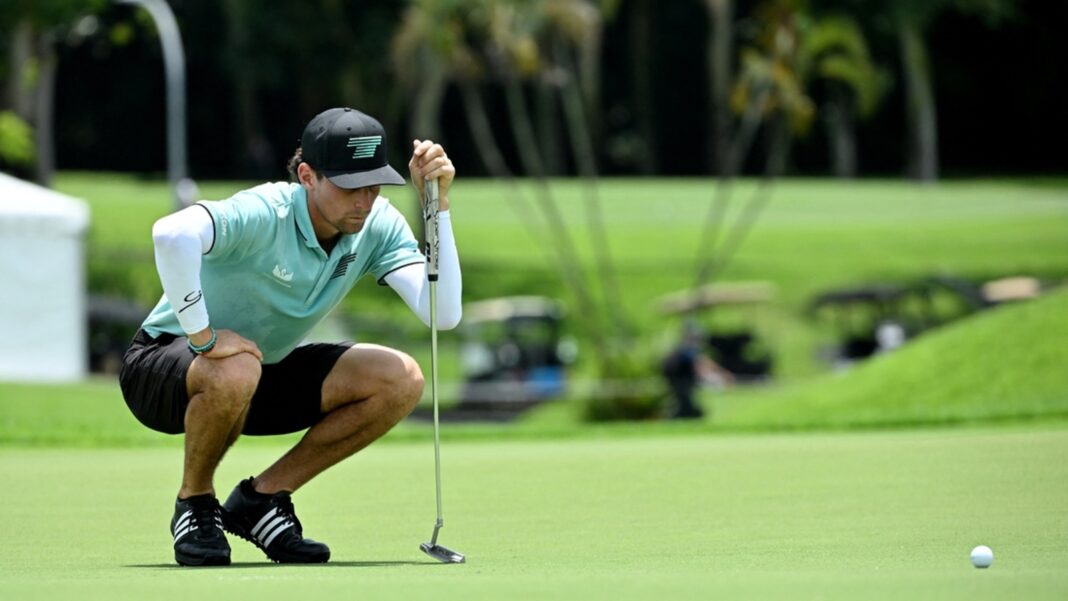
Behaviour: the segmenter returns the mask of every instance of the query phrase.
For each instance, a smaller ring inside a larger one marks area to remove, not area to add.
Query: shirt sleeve
[[[214,241],[212,245],[204,254],[207,261],[236,261],[261,251],[274,239],[275,230],[283,220],[276,214],[278,209],[274,207],[254,188],[239,193],[228,199],[220,201],[199,201],[199,205],[207,210],[213,222]]]
[[[213,242],[212,224],[208,214],[201,207],[193,206],[158,220],[152,229],[157,268],[164,291],[184,332],[190,334],[201,331],[210,324],[200,282],[201,255],[209,249]]]
[[[462,314],[462,277],[449,212],[439,212],[439,272],[437,302],[437,311],[438,325],[441,329],[452,329],[459,324]],[[404,266],[389,273],[385,278],[387,282],[426,325],[430,326],[430,313],[429,290],[425,260],[419,263]]]
[[[380,285],[385,285],[385,276],[394,271],[408,265],[424,263],[426,259],[419,249],[418,243],[403,215],[391,204],[387,204],[379,216],[375,225],[380,242],[377,246],[375,257],[368,268]]]

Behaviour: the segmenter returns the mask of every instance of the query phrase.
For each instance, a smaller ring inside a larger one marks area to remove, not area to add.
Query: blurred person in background
[[[721,367],[704,352],[704,335],[700,327],[695,323],[688,321],[684,326],[680,341],[669,353],[661,363],[661,373],[668,385],[674,404],[671,410],[671,417],[677,419],[696,419],[704,416],[704,412],[697,403],[695,397],[699,385],[722,387],[734,382],[733,374]]]

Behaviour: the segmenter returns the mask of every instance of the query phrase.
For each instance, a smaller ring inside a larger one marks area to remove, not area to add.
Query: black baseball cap
[[[386,162],[386,136],[382,125],[374,118],[352,108],[333,108],[320,113],[308,123],[301,137],[302,159],[338,187],[350,189],[381,185],[404,185],[405,179]]]

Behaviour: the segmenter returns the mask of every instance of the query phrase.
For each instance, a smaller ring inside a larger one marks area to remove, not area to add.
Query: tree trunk
[[[8,50],[8,79],[5,90],[6,104],[24,121],[31,122],[33,118],[34,104],[34,82],[30,80],[31,67],[34,55],[33,26],[27,19],[19,22],[14,28]]]
[[[42,33],[37,40],[37,56],[38,70],[35,97],[35,108],[36,181],[43,186],[50,187],[55,169],[54,118],[54,100],[56,65],[57,61],[52,33]]]
[[[478,90],[474,84],[468,81],[461,81],[460,86],[462,99],[468,126],[473,138],[477,152],[491,176],[500,179],[510,179],[514,176],[506,163],[502,153],[495,139],[488,115]]]
[[[504,83],[506,100],[513,133],[515,137],[518,154],[528,176],[540,179],[544,179],[546,172],[542,158],[538,150],[537,142],[527,107],[524,91],[521,83],[516,77],[506,75]]]
[[[276,177],[277,171],[273,149],[268,139],[262,133],[260,114],[256,100],[256,83],[249,70],[239,66],[246,61],[253,60],[247,26],[248,18],[248,0],[227,0],[222,4],[227,21],[227,43],[233,66],[230,70],[234,84],[233,105],[236,115],[233,126],[237,131],[237,156],[241,161],[240,167],[247,176],[257,179],[268,179]],[[294,151],[295,147],[284,149],[288,153]]]
[[[710,125],[708,136],[709,170],[720,175],[726,175],[731,133],[731,116],[729,102],[732,74],[731,70],[732,58],[731,50],[733,42],[733,11],[732,0],[706,0],[709,20],[709,38],[707,42],[707,58],[709,90],[708,94]]]
[[[447,84],[447,75],[445,67],[436,59],[424,57],[423,64],[417,67],[423,75],[420,79],[412,107],[410,118],[410,138],[429,139],[441,143],[440,115]]]
[[[549,228],[551,237],[565,281],[575,295],[580,314],[586,316],[583,323],[598,350],[597,357],[603,373],[608,371],[611,360],[610,348],[598,318],[600,314],[582,269],[578,252],[545,178],[544,164],[539,154],[529,112],[520,81],[514,75],[505,73],[504,79],[506,102],[513,132],[516,138],[517,150],[526,173],[538,180],[536,196],[539,206]]]
[[[478,89],[474,84],[466,80],[460,82],[461,95],[468,125],[478,154],[491,176],[500,179],[510,179],[514,176],[506,163],[494,136],[488,115]]]
[[[529,205],[524,194],[507,165],[494,135],[485,106],[478,89],[470,80],[461,79],[459,83],[466,120],[478,155],[491,176],[509,184],[513,196],[505,203],[516,212],[520,221],[542,254],[546,254],[545,244],[537,244],[543,238],[537,230],[537,216]]]
[[[629,328],[623,314],[621,301],[623,297],[614,268],[597,185],[598,170],[581,89],[573,77],[568,77],[563,82],[561,92],[572,151],[576,159],[579,173],[584,182],[586,215],[592,244],[597,262],[602,286],[602,293],[614,331],[629,335]],[[567,73],[575,73],[574,67],[567,51],[557,39],[553,49],[557,65],[562,66]]]
[[[557,103],[556,82],[541,78],[535,88],[535,103],[538,126],[538,136],[542,154],[545,158],[547,175],[560,175],[564,173],[564,154],[560,136],[559,113]]]
[[[585,105],[585,111],[591,144],[594,149],[603,149],[603,132],[601,98],[601,74],[603,30],[599,21],[596,30],[589,32],[587,36],[580,44],[578,66],[575,71],[578,77],[578,82]]]
[[[768,133],[769,146],[764,171],[759,184],[742,209],[741,214],[727,233],[723,244],[706,258],[699,271],[699,276],[695,285],[695,291],[712,282],[726,271],[739,248],[744,242],[769,202],[774,185],[785,172],[788,162],[792,145],[792,140],[788,122],[786,116],[780,115],[769,124]]]
[[[696,253],[694,291],[709,282],[714,265],[720,233],[723,228],[732,195],[734,178],[739,174],[761,123],[761,113],[771,94],[770,84],[764,83],[754,89],[745,112],[738,126],[738,130],[729,141],[723,163],[723,171],[719,179],[701,230]]]
[[[824,106],[825,121],[829,145],[832,172],[835,177],[849,179],[855,178],[857,173],[857,152],[854,111],[849,93],[840,86],[831,84],[830,99]]]
[[[635,119],[639,138],[642,143],[635,157],[639,172],[644,175],[652,175],[658,172],[656,129],[653,113],[654,109],[651,54],[653,50],[652,46],[651,23],[653,13],[650,9],[650,0],[636,0],[631,18],[630,29],[633,83],[634,107]]]
[[[909,152],[907,162],[907,172],[910,177],[919,181],[930,182],[938,179],[938,162],[936,106],[927,51],[919,29],[905,18],[899,18],[898,33],[902,63],[905,77],[907,105],[907,113],[909,125]]]

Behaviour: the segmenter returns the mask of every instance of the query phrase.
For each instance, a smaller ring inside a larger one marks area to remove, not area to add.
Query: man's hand
[[[262,362],[263,358],[262,353],[254,342],[245,338],[230,330],[221,329],[216,331],[216,344],[210,351],[202,354],[201,356],[212,359],[221,359],[233,356],[243,352],[250,353]],[[205,344],[210,340],[211,330],[207,328],[188,337],[193,344],[201,345]]]
[[[439,210],[444,211],[449,209],[448,191],[455,176],[455,168],[441,145],[429,140],[421,140],[415,139],[413,143],[413,151],[409,166],[412,181],[415,185],[421,199],[424,193],[424,181],[431,179],[438,179],[439,193]]]

